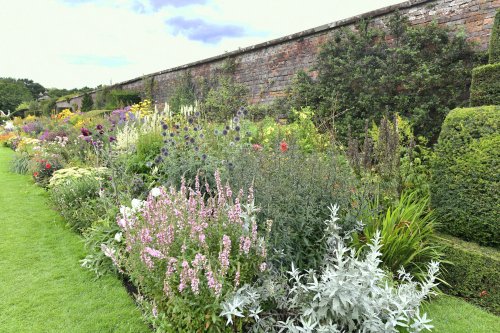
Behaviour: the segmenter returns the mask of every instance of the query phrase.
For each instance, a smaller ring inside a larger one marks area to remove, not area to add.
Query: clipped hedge
[[[470,91],[470,102],[471,106],[492,105],[500,105],[500,62],[477,67],[472,70],[472,81]]]
[[[495,15],[495,19],[490,38],[489,51],[489,63],[492,64],[500,62],[500,10],[498,10]]]
[[[480,306],[497,315],[500,315],[500,251],[490,248],[481,247],[476,244],[466,242],[450,236],[439,236],[438,241],[443,247],[445,259],[451,263],[444,266],[443,278],[450,286],[441,285],[441,289],[448,294],[461,297],[469,302]]]
[[[499,193],[500,175],[498,171],[500,158],[500,106],[486,106],[471,108],[462,108],[451,111],[445,120],[435,151],[436,156],[432,164],[431,195],[431,203],[434,208],[442,229],[445,233],[476,242],[482,245],[499,247],[500,243],[499,221],[500,211],[500,197]]]

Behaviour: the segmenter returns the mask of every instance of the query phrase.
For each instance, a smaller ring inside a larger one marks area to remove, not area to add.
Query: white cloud
[[[203,1],[189,0],[190,5],[180,6],[181,0],[167,0],[170,5],[158,6],[163,0],[155,0],[156,6],[152,6],[149,0],[20,0],[0,0],[0,76],[32,79],[48,87],[72,88],[117,82],[198,60],[307,29],[399,2],[398,0],[352,0],[348,2],[341,0],[255,0],[251,1],[221,0],[209,0],[204,5]],[[245,33],[237,34],[233,32],[233,38],[213,38],[211,43],[204,43],[199,40],[190,40],[193,34],[174,33],[164,22],[175,17],[182,17],[188,20],[214,26],[217,33],[224,34],[222,27],[241,27]]]

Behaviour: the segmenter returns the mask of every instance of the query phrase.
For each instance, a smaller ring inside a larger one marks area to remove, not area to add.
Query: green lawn
[[[500,333],[500,317],[494,315],[486,312],[481,309],[462,300],[451,296],[443,296],[424,306],[424,310],[433,321],[431,323],[435,328],[432,332],[439,333]]]
[[[80,237],[65,227],[64,223],[57,213],[48,208],[46,191],[33,185],[28,176],[17,175],[7,172],[12,151],[0,147],[0,333],[78,332],[149,332],[148,327],[142,323],[140,312],[118,279],[109,275],[95,282],[92,273],[81,268],[78,261],[84,257],[83,244]]]

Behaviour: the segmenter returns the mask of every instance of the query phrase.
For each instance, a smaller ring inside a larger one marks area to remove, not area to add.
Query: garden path
[[[19,175],[8,172],[12,151],[0,147],[0,333],[25,332],[86,332],[149,332],[148,327],[142,322],[140,313],[118,279],[109,275],[96,281],[92,272],[85,270],[79,266],[79,261],[84,255],[83,243],[80,237],[65,226],[61,217],[51,209],[47,201],[47,193],[42,189],[33,185],[28,176]]]

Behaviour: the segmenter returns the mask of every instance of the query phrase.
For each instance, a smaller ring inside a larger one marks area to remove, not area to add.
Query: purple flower
[[[82,127],[81,130],[82,135],[88,137],[86,136],[90,136],[92,134],[89,129]]]

